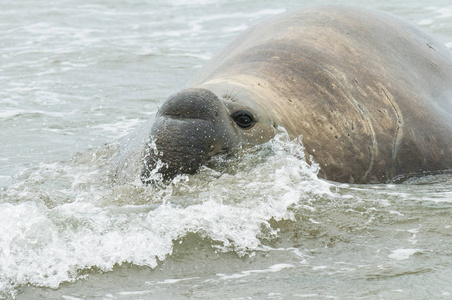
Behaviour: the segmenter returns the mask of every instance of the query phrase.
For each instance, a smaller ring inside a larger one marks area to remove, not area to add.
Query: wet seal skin
[[[192,174],[212,156],[245,146],[265,143],[274,137],[278,127],[284,127],[292,139],[301,135],[307,156],[320,165],[319,177],[334,181],[354,183],[382,183],[414,174],[452,170],[452,55],[449,49],[415,27],[397,18],[381,12],[347,7],[329,6],[308,9],[271,18],[245,31],[201,69],[191,83],[191,87],[169,97],[159,111],[149,137],[149,142],[144,152],[144,164],[141,178],[146,184],[153,170],[161,173],[166,180],[182,173]]]

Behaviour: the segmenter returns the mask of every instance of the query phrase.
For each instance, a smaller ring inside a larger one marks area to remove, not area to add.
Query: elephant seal
[[[331,6],[303,10],[274,17],[247,30],[204,66],[195,77],[189,88],[169,97],[157,114],[150,136],[153,143],[149,143],[144,154],[144,165],[141,177],[143,182],[148,182],[150,173],[158,171],[168,180],[180,173],[193,173],[212,156],[231,151],[237,147],[264,143],[273,138],[279,127],[284,127],[291,138],[301,136],[306,154],[320,165],[319,177],[338,182],[361,183],[377,183],[388,182],[399,176],[452,169],[452,56],[450,50],[413,26],[388,14],[355,8]]]

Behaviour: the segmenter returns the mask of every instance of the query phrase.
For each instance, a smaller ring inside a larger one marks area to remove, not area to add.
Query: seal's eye
[[[237,125],[244,129],[248,129],[252,127],[256,122],[253,115],[249,111],[243,110],[239,110],[241,111],[234,112],[231,116]]]

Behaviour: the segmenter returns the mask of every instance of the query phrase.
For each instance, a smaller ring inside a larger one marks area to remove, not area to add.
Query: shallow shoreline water
[[[447,174],[414,179],[402,184],[360,185],[339,184],[318,179],[316,166],[310,166],[302,160],[302,145],[296,141],[290,142],[282,135],[270,143],[239,155],[222,173],[206,167],[195,176],[182,176],[169,186],[146,187],[132,178],[121,181],[114,177],[115,165],[124,158],[115,156],[121,140],[152,116],[167,96],[185,87],[193,74],[211,57],[242,31],[266,17],[308,6],[330,4],[356,5],[390,12],[417,24],[452,49],[452,7],[448,1],[415,2],[393,1],[300,1],[156,1],[94,1],[87,3],[66,0],[50,3],[23,2],[0,4],[0,79],[0,140],[0,298],[33,299],[416,299],[452,299],[452,219],[452,176]]]

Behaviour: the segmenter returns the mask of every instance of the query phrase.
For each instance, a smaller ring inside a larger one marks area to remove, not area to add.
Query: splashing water
[[[332,4],[325,0],[305,2],[301,1],[93,1],[89,3],[67,0],[48,3],[22,1],[0,4],[1,51],[0,174],[0,298],[37,299],[135,299],[139,298],[168,299],[202,298],[207,299],[291,299],[295,298],[384,299],[450,299],[452,292],[452,265],[450,260],[452,245],[452,176],[444,175],[412,179],[401,185],[349,185],[322,181],[316,178],[317,166],[306,164],[299,141],[288,142],[283,133],[269,143],[230,157],[219,157],[194,176],[179,176],[170,185],[143,186],[139,180],[141,148],[145,129],[127,136],[120,142],[98,147],[124,136],[143,119],[153,113],[167,96],[178,91],[204,63],[240,32],[266,17],[312,5]],[[348,0],[340,3],[384,10],[416,23],[452,49],[451,5],[449,0],[417,1],[380,0],[367,2]]]
[[[19,285],[30,284],[55,288],[62,282],[76,280],[83,276],[83,270],[94,268],[104,271],[112,270],[114,266],[125,262],[141,266],[154,267],[172,253],[173,242],[192,232],[211,239],[219,251],[234,251],[241,256],[263,248],[260,239],[273,237],[277,231],[270,225],[269,220],[294,220],[293,212],[288,208],[301,204],[308,205],[318,197],[331,194],[329,184],[316,178],[317,166],[306,164],[300,140],[290,141],[285,133],[280,133],[275,139],[264,145],[250,149],[234,157],[226,173],[205,166],[198,174],[191,176],[181,175],[168,185],[143,186],[136,181],[115,185],[111,169],[118,145],[109,145],[78,156],[69,162],[43,164],[34,170],[20,175],[24,181],[4,191],[1,197],[10,201],[0,203],[0,242],[1,248],[0,265],[2,277],[0,290],[5,291]],[[219,158],[216,165],[226,165],[225,158]]]

